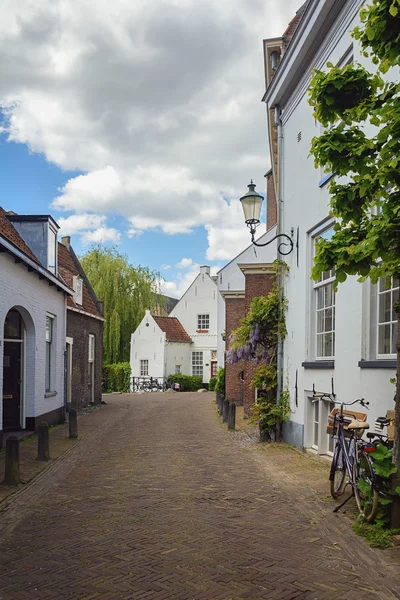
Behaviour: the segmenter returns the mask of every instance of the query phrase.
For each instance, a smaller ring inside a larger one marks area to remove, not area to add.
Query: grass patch
[[[357,520],[351,525],[356,534],[365,538],[371,547],[383,549],[388,548],[393,546],[393,536],[400,534],[400,529],[386,529],[380,526],[366,523]]]

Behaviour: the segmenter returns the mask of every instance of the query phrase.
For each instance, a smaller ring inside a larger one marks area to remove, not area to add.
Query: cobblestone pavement
[[[354,536],[344,516],[332,515],[331,508],[306,484],[310,475],[305,471],[302,485],[280,475],[271,455],[266,458],[271,464],[260,464],[258,447],[241,432],[226,432],[217,418],[211,394],[150,394],[113,397],[104,409],[86,418],[92,420],[92,430],[32,482],[0,506],[0,598],[4,600],[49,599],[105,600],[130,599],[162,600],[327,599],[392,599],[400,597],[400,577],[396,577],[395,564],[383,553],[368,548],[362,539]]]

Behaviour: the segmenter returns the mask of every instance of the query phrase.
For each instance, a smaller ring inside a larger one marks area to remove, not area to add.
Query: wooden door
[[[3,430],[8,431],[20,429],[20,416],[21,386],[22,382],[21,377],[21,357],[22,343],[17,341],[4,341],[4,348],[3,377]]]

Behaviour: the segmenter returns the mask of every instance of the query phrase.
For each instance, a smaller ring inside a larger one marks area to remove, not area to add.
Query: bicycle
[[[359,398],[351,403],[337,402],[335,394],[317,393],[313,390],[313,396],[317,398],[327,398],[330,402],[340,405],[340,409],[335,411],[333,415],[332,432],[336,438],[336,442],[329,476],[331,496],[336,499],[343,494],[347,485],[351,486],[352,494],[333,510],[336,514],[354,495],[359,512],[367,522],[372,522],[377,514],[378,506],[379,491],[371,459],[369,455],[375,448],[373,444],[365,441],[358,437],[359,432],[363,433],[369,426],[367,422],[360,420],[352,411],[344,410],[344,406],[352,406],[357,403],[368,409],[369,402]],[[346,482],[346,472],[349,478]]]

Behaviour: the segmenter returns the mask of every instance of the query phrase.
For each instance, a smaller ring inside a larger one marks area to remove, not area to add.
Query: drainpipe
[[[282,178],[283,134],[282,122],[280,116],[280,110],[279,106],[275,106],[275,122],[277,126],[277,150],[278,158],[277,165],[278,169],[277,204],[277,233],[280,234],[283,230],[283,207],[282,184]],[[283,340],[280,335],[278,339],[277,358],[277,404],[280,400],[283,384]],[[282,306],[283,302],[285,274],[280,274],[278,281],[280,297],[280,309],[283,310]]]

